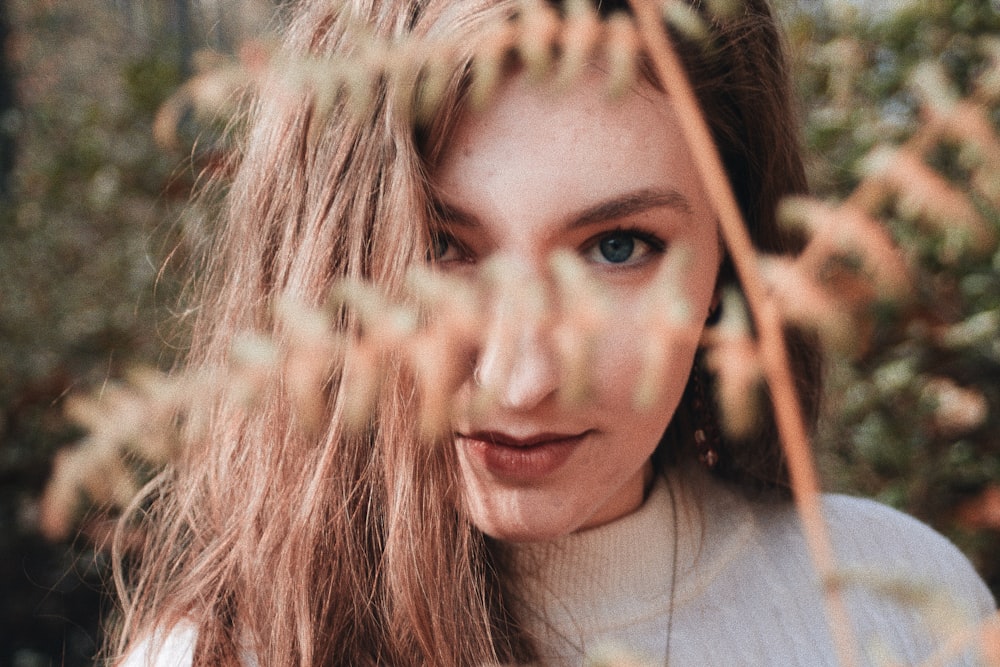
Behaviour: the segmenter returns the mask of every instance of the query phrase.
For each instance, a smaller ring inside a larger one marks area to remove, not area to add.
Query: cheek
[[[674,277],[683,287],[684,311],[689,314],[684,322],[673,321],[667,316],[659,317],[679,302],[666,299],[658,301],[657,312],[652,311],[646,298],[629,301],[630,307],[621,312],[614,325],[603,334],[591,364],[591,388],[596,404],[606,416],[617,424],[620,432],[629,436],[640,447],[654,448],[672,418],[687,385],[704,324],[702,312],[706,313],[714,287],[714,272],[694,275],[688,271]],[[713,262],[717,254],[705,253],[697,258]]]
[[[665,410],[668,414],[664,418],[664,427],[672,414],[687,383],[697,346],[698,336],[689,331],[651,333],[645,327],[623,324],[604,336],[592,366],[592,388],[597,401],[608,409],[618,410],[623,414],[635,415],[639,421],[646,421],[650,415],[663,415]]]

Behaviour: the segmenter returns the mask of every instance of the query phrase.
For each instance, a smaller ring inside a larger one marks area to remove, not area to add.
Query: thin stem
[[[839,661],[845,667],[854,667],[857,653],[849,617],[839,589],[831,583],[835,567],[832,546],[822,513],[819,485],[808,436],[786,350],[780,311],[766,288],[757,264],[757,256],[717,150],[690,83],[665,29],[654,0],[629,0],[654,67],[671,100],[684,136],[690,148],[704,187],[718,217],[722,236],[730,254],[758,332],[758,348],[765,378],[771,392],[780,439],[788,464],[793,493],[812,561],[823,580],[827,613]]]

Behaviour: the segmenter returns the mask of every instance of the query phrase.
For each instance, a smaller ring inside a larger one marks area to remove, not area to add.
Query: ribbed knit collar
[[[750,536],[754,527],[746,500],[699,470],[688,467],[656,480],[645,502],[637,511],[609,524],[576,533],[551,542],[511,545],[511,551],[526,608],[522,617],[540,633],[553,632],[582,636],[610,631],[656,615],[664,615],[699,594],[739,552],[741,546]],[[675,546],[677,550],[676,573],[672,564]],[[671,600],[671,587],[677,587]]]

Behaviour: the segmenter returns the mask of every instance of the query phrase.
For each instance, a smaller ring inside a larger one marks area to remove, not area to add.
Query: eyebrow
[[[576,228],[623,218],[659,208],[668,208],[688,215],[692,213],[692,207],[687,198],[676,190],[641,189],[595,204],[574,215],[570,228]]]
[[[568,228],[574,229],[624,218],[658,208],[667,208],[690,216],[693,210],[687,197],[673,189],[644,188],[622,194],[586,207],[571,216]],[[476,227],[480,224],[476,217],[439,199],[433,204],[442,221],[461,227]]]

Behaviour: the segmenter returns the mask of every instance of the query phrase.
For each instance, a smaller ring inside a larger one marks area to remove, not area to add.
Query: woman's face
[[[444,223],[434,252],[441,270],[463,274],[492,256],[502,256],[517,268],[510,281],[534,280],[550,285],[549,258],[558,248],[576,253],[610,304],[610,318],[595,339],[586,399],[568,402],[552,323],[528,313],[511,318],[511,336],[490,336],[478,354],[476,373],[459,390],[459,414],[455,423],[455,439],[468,515],[483,532],[499,539],[522,541],[549,539],[614,520],[639,508],[652,474],[651,456],[674,413],[687,382],[701,327],[711,304],[721,254],[717,227],[668,97],[648,85],[637,86],[622,99],[609,100],[604,74],[593,70],[566,95],[531,85],[521,75],[510,77],[487,108],[461,118],[433,177]],[[649,359],[651,314],[673,312],[686,307],[692,328],[657,334],[665,378],[652,404],[640,409],[636,403],[636,383]],[[663,297],[651,307],[649,294],[657,284]],[[664,278],[673,282],[668,290],[661,288]]]

